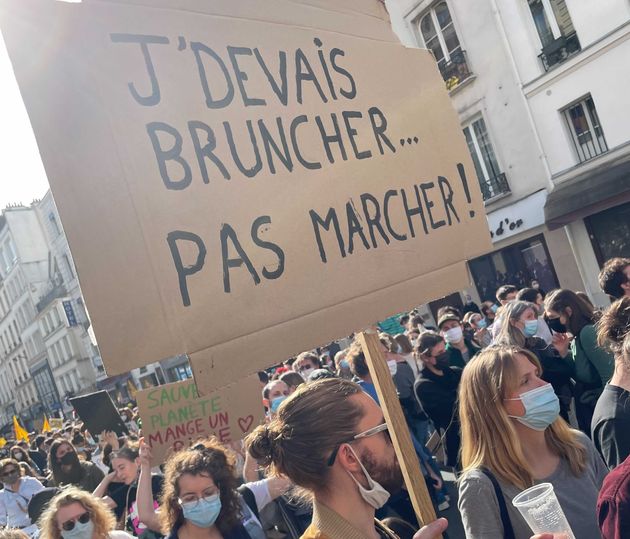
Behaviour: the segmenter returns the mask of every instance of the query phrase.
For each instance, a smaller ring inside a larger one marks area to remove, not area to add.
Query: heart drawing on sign
[[[247,432],[250,428],[251,427],[254,420],[254,416],[253,415],[249,415],[249,416],[239,418],[238,421],[239,427],[241,428],[242,432]]]

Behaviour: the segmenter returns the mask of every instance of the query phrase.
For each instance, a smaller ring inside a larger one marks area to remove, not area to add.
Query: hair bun
[[[247,450],[252,457],[262,466],[268,467],[275,463],[274,456],[277,436],[272,431],[268,425],[260,425],[245,439]]]

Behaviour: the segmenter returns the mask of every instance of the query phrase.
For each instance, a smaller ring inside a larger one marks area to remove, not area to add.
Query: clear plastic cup
[[[513,505],[517,508],[528,524],[534,533],[544,533],[565,534],[568,539],[575,539],[574,535],[567,521],[564,513],[558,501],[551,483],[541,483],[526,490],[517,495],[512,501]]]

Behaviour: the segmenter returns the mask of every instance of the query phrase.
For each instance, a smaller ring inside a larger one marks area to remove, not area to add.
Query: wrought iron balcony
[[[576,32],[559,38],[554,40],[550,43],[543,47],[541,54],[539,56],[545,70],[546,71],[558,64],[562,63],[574,54],[580,51],[581,47]]]
[[[510,193],[510,188],[505,173],[503,173],[485,180],[480,178],[480,184],[483,200],[487,201],[499,195]]]
[[[448,91],[453,89],[472,76],[472,74],[467,63],[465,51],[460,50],[450,54],[450,61],[443,63],[439,63],[438,66],[445,82]]]

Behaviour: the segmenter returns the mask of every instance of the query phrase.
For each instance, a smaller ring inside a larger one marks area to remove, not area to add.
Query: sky
[[[0,209],[4,209],[7,204],[20,203],[28,205],[36,198],[42,198],[48,189],[48,182],[28,116],[24,106],[3,39],[0,35]]]

